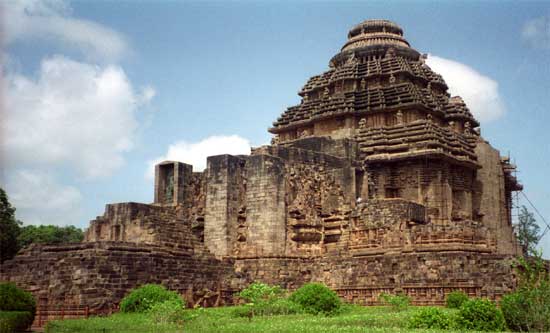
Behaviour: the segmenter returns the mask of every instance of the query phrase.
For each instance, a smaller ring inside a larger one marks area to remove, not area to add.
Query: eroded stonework
[[[363,304],[375,304],[381,292],[405,292],[418,304],[440,304],[449,291],[461,289],[472,295],[498,298],[515,286],[509,260],[521,253],[513,232],[510,213],[512,192],[522,188],[513,176],[515,168],[480,136],[479,124],[460,97],[451,97],[443,79],[425,64],[425,57],[409,46],[400,27],[386,20],[370,20],[353,27],[341,52],[331,59],[329,71],[310,79],[299,93],[302,98],[299,105],[288,108],[268,131],[274,134],[272,144],[252,149],[251,156],[222,155],[209,157],[204,172],[193,172],[192,166],[173,161],[162,162],[156,167],[155,202],[151,204],[127,203],[107,205],[105,214],[90,223],[84,243],[68,246],[33,246],[2,266],[1,279],[14,281],[33,292],[47,304],[73,302],[99,309],[118,302],[129,289],[148,282],[162,283],[184,295],[191,304],[217,305],[231,302],[231,293],[254,281],[262,281],[291,289],[310,281],[324,282],[347,300]]]

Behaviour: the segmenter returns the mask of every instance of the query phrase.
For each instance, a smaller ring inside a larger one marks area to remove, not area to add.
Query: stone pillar
[[[244,164],[244,159],[229,155],[212,156],[207,158],[207,182],[204,233],[204,238],[205,244],[210,251],[218,257],[228,256],[232,254],[233,244],[236,237],[237,220],[240,203],[240,195],[242,179],[241,175]]]
[[[259,255],[283,255],[285,251],[286,227],[286,216],[285,193],[284,164],[281,159],[267,155],[257,155],[249,157],[246,167],[247,189],[246,195],[247,219],[249,226],[249,236],[247,240],[248,253],[256,253]]]
[[[508,218],[508,209],[505,187],[504,175],[501,163],[500,153],[488,143],[482,140],[478,140],[475,151],[479,162],[482,167],[477,172],[476,182],[481,193],[479,213],[482,217],[482,222],[490,231],[493,237],[495,237],[497,242],[497,252],[500,254],[508,254],[517,255],[521,253],[516,246],[512,226]]]
[[[173,161],[163,161],[155,166],[155,183],[154,204],[160,204],[175,205],[183,203],[189,200],[189,186],[193,171],[192,165]]]

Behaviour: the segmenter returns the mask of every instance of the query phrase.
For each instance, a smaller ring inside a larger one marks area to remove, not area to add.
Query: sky
[[[366,19],[381,18],[398,22],[412,47],[428,55],[427,64],[444,77],[453,95],[461,95],[481,124],[482,136],[519,166],[517,177],[525,187],[517,202],[533,211],[541,229],[545,228],[543,218],[550,222],[550,74],[550,2],[466,1],[382,1],[255,1],[196,2],[192,1],[118,1],[8,0],[0,3],[1,80],[0,85],[0,186],[5,188],[20,220],[27,224],[46,224],[87,226],[89,221],[102,214],[106,203],[153,200],[153,164],[164,159],[173,159],[193,164],[196,171],[202,171],[209,155],[249,153],[250,147],[269,143],[267,128],[289,106],[300,103],[297,93],[310,77],[328,70],[328,62],[345,43],[348,29]],[[550,230],[540,242],[546,258],[550,257]],[[526,202],[528,197],[541,216]]]

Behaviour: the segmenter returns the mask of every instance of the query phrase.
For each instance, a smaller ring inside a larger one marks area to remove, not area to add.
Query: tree
[[[518,223],[516,227],[516,233],[518,241],[522,249],[524,256],[532,256],[536,255],[536,246],[540,238],[540,228],[537,223],[533,213],[528,210],[525,206],[522,206],[518,217]]]
[[[17,239],[19,235],[21,222],[17,221],[15,217],[15,208],[11,206],[6,193],[1,187],[0,190],[0,262],[13,258],[20,248]]]
[[[73,226],[69,226],[61,227],[53,225],[40,225],[38,226],[32,225],[21,227],[21,231],[18,238],[19,245],[22,247],[26,247],[32,243],[38,243],[59,244],[81,242],[84,238],[82,230]]]

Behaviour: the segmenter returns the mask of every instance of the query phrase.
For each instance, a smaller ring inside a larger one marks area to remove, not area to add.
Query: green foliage
[[[11,283],[0,283],[0,300],[3,300],[0,303],[0,311],[25,311],[29,312],[34,316],[36,309],[36,303],[31,293],[18,288],[15,284],[10,282]]]
[[[410,298],[406,295],[402,293],[395,295],[388,294],[384,293],[381,293],[379,297],[383,303],[390,306],[394,309],[398,311],[401,311],[407,308],[410,304]]]
[[[518,272],[518,289],[513,293],[504,296],[500,304],[507,325],[511,330],[518,331],[541,332],[546,331],[550,331],[550,274],[546,269],[545,265],[540,253],[537,253],[534,257],[529,260],[523,258],[519,258],[516,268]]]
[[[150,317],[148,313],[119,313],[106,317],[93,317],[86,319],[55,321],[47,323],[46,333],[135,333],[140,332],[185,333],[217,333],[221,332],[244,333],[260,332],[265,333],[357,333],[361,332],[380,333],[414,332],[419,333],[464,333],[465,330],[452,328],[448,329],[411,329],[407,328],[411,316],[420,311],[422,307],[409,306],[406,311],[388,311],[388,307],[348,305],[344,304],[346,311],[333,316],[319,316],[301,313],[297,314],[272,316],[256,316],[253,320],[235,316],[234,312],[237,307],[220,307],[189,309],[185,309],[184,325],[155,323]],[[451,316],[459,310],[441,308],[439,309]]]
[[[526,293],[515,292],[504,296],[500,303],[501,309],[503,313],[508,328],[514,331],[525,332],[531,331],[530,326],[530,321],[529,314],[527,309],[529,308],[528,294]]]
[[[123,299],[120,304],[120,310],[123,312],[148,312],[155,304],[170,301],[178,302],[183,309],[184,304],[182,299],[176,292],[168,290],[163,285],[147,284],[133,290],[127,295]]]
[[[32,313],[27,311],[0,311],[0,333],[11,333],[25,331],[30,327],[32,323],[34,318]]]
[[[13,283],[0,283],[0,332],[3,333],[5,332],[20,331],[27,329],[33,322],[36,310],[36,303],[32,294],[19,288]]]
[[[22,248],[34,243],[60,244],[71,243],[77,243],[82,241],[84,237],[82,230],[73,226],[69,226],[61,227],[53,225],[38,225],[40,226],[29,225],[21,228],[21,231],[18,237],[19,246]]]
[[[20,232],[20,227],[21,223],[15,219],[15,208],[11,206],[6,193],[1,187],[0,189],[0,263],[2,263],[6,260],[13,258],[20,248],[18,244],[17,238]]]
[[[301,312],[301,307],[297,304],[287,299],[283,298],[284,294],[283,289],[278,286],[272,286],[262,283],[257,282],[250,285],[239,293],[238,296],[248,302],[247,304],[235,308],[233,312],[234,316],[239,317],[246,317],[251,318],[255,316],[264,316],[283,315],[297,313]]]
[[[413,315],[410,319],[408,325],[409,328],[422,329],[447,329],[453,326],[453,320],[451,316],[446,312],[439,308],[433,307],[424,307],[418,312]]]
[[[469,299],[469,298],[465,292],[459,290],[455,290],[447,295],[446,300],[446,304],[448,308],[451,308],[456,309],[460,308],[463,303]]]
[[[536,245],[538,244],[540,237],[540,228],[537,223],[533,213],[528,210],[525,206],[522,206],[518,217],[518,223],[516,227],[516,233],[518,241],[522,249],[525,256],[536,255]]]
[[[151,306],[149,313],[153,321],[157,323],[182,323],[184,316],[184,306],[182,302],[175,299],[171,299],[161,303],[157,303]]]
[[[22,223],[14,218],[16,209],[10,204],[6,192],[0,187],[0,263],[13,258],[19,250],[33,243],[38,243],[61,244],[66,243],[81,242],[84,237],[82,230],[73,226],[60,227],[52,225],[47,225],[35,226],[31,225],[22,227]]]
[[[234,308],[233,314],[237,317],[242,317],[251,318],[257,316],[267,316],[284,315],[297,314],[303,311],[300,305],[287,299],[280,298],[278,299],[273,299],[269,301],[265,301],[258,303],[251,303],[240,306]]]
[[[302,307],[303,311],[307,313],[316,314],[332,315],[338,313],[341,307],[342,303],[336,293],[323,284],[319,283],[307,283],[293,293],[289,298],[289,300],[298,304]]]
[[[260,282],[256,282],[251,284],[246,288],[241,291],[237,296],[243,299],[249,303],[257,303],[274,299],[281,297],[283,293],[283,289],[278,286],[271,286]]]
[[[108,316],[102,316],[92,317],[85,319],[69,319],[48,321],[45,328],[45,333],[147,333],[180,333],[189,331],[180,324],[168,323],[158,323],[154,321],[148,313],[119,313]]]
[[[458,313],[457,320],[457,325],[464,329],[482,331],[503,331],[506,327],[504,317],[500,309],[496,307],[495,303],[487,299],[472,299],[463,303]]]

